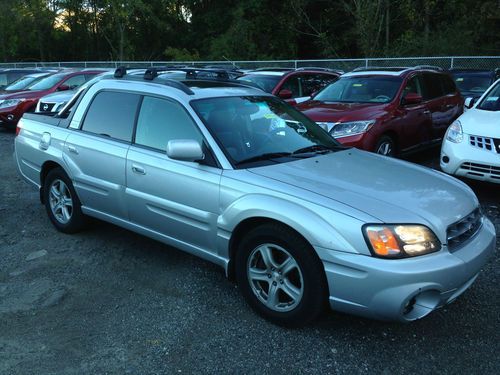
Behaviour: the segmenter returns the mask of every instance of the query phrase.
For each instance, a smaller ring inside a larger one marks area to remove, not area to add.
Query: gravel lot
[[[234,284],[225,279],[222,269],[197,258],[109,224],[96,222],[84,233],[70,236],[59,233],[52,227],[39,200],[37,191],[19,178],[12,159],[14,134],[0,129],[0,374],[150,374],[185,373],[313,373],[381,373],[500,374],[499,247],[473,286],[454,303],[413,324],[385,323],[329,312],[314,324],[302,329],[290,330],[274,326],[256,316],[246,305]],[[500,186],[469,182],[479,197],[485,211],[500,232]],[[439,150],[434,149],[407,159],[436,168]]]

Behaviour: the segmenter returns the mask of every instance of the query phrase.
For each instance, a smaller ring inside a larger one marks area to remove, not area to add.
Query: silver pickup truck
[[[55,118],[27,113],[20,122],[15,140],[15,161],[22,176],[40,190],[40,197],[54,226],[62,232],[72,233],[82,229],[88,216],[115,224],[194,254],[222,266],[229,277],[235,278],[248,304],[268,320],[287,326],[300,326],[318,316],[327,301],[332,309],[379,319],[409,321],[421,318],[458,297],[472,284],[495,247],[495,231],[493,225],[481,212],[477,198],[465,184],[441,173],[402,161],[343,147],[318,125],[279,99],[254,89],[216,82],[192,82],[188,84],[155,78],[155,74],[133,77],[122,73],[103,79],[82,91]]]

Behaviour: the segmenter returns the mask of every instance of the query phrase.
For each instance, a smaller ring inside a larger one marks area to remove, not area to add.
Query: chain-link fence
[[[252,69],[270,67],[297,68],[304,67],[321,67],[337,69],[345,71],[350,71],[358,67],[406,67],[422,65],[430,65],[440,67],[444,69],[455,68],[484,69],[493,69],[500,68],[500,56],[450,56],[448,57],[421,57],[387,58],[343,59],[297,60],[240,61],[126,61],[94,61],[72,62],[30,62],[0,63],[0,68],[54,67],[59,68],[114,68],[120,66],[127,66],[133,68],[139,68],[149,66],[187,65],[200,67],[210,65],[214,66],[221,65],[227,66],[232,65],[241,69]]]

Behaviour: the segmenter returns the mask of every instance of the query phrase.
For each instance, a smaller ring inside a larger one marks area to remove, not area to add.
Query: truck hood
[[[341,122],[361,120],[368,120],[380,117],[380,116],[386,112],[387,103],[382,104],[378,103],[345,103],[323,102],[312,100],[301,104],[297,108],[314,121],[325,122]]]
[[[462,126],[463,132],[472,135],[484,136],[496,138],[500,138],[500,111],[490,111],[473,108],[470,109],[460,116],[459,120]]]
[[[419,223],[429,226],[444,243],[446,239],[446,228],[471,212],[478,206],[478,201],[471,189],[461,182],[442,173],[410,163],[354,149],[347,150],[297,161],[250,169],[252,173],[288,184],[304,190],[304,196],[313,200],[314,193],[352,207],[369,215],[383,223]]]

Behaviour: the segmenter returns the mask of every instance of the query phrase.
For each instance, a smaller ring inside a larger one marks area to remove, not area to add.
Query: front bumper
[[[436,309],[451,302],[461,294],[473,283],[482,267],[495,250],[496,236],[494,226],[488,219],[484,218],[483,225],[476,235],[460,248],[450,253],[446,247],[436,253],[407,259],[387,260],[368,256],[315,248],[324,264],[330,295],[330,306],[334,310],[376,319],[387,320],[410,321],[421,318]]]
[[[464,141],[460,143],[454,143],[444,140],[442,145],[440,159],[440,166],[443,171],[452,175],[465,177],[478,180],[496,183],[500,183],[500,150],[497,152],[472,146],[469,144],[469,135],[464,134]],[[443,161],[447,158],[449,159],[447,162]]]

